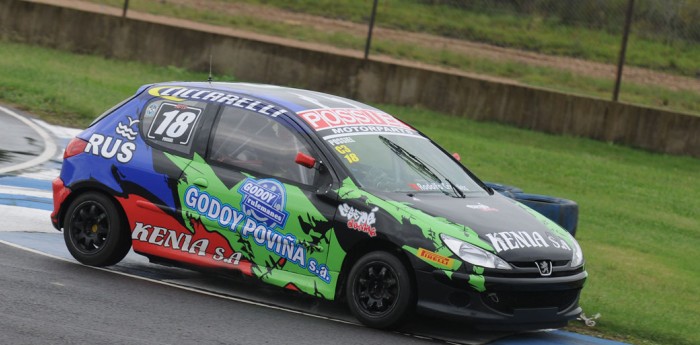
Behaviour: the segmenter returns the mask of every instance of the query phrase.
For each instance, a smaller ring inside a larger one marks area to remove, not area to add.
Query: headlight
[[[573,242],[573,253],[572,255],[571,266],[574,267],[580,266],[583,262],[583,256],[582,251],[580,246],[576,240],[572,238]]]
[[[445,245],[455,254],[463,260],[474,265],[489,268],[494,268],[508,270],[512,269],[509,264],[499,257],[487,251],[475,246],[442,233],[440,236]]]

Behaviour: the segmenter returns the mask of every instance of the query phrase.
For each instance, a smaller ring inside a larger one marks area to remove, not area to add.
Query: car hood
[[[530,262],[537,260],[567,261],[571,260],[574,248],[573,237],[558,225],[521,203],[498,194],[461,198],[457,198],[438,193],[419,193],[413,194],[391,193],[382,193],[382,197],[405,205],[405,212],[426,214],[433,217],[431,228],[441,233],[464,239],[462,232],[475,232],[483,242],[490,244],[492,248],[484,248],[493,252],[508,262]],[[427,219],[423,216],[418,218]]]

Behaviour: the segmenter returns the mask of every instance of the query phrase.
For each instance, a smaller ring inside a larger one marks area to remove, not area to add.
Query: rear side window
[[[201,119],[207,105],[205,102],[187,101],[175,102],[158,98],[156,98],[144,107],[142,118],[142,134],[146,140],[150,142],[154,146],[186,154],[190,152],[194,138],[195,130]]]
[[[253,173],[260,173],[288,180],[300,184],[311,185],[314,181],[316,170],[306,168],[294,162],[298,151],[311,155],[312,151],[306,141],[280,121],[258,113],[238,108],[227,107],[223,110],[213,135],[209,157],[210,161],[216,162],[249,171]]]
[[[112,107],[100,115],[90,123],[88,127],[92,126],[100,121],[108,115],[115,111],[128,102],[137,96],[138,95],[133,95],[126,99],[125,99]]]

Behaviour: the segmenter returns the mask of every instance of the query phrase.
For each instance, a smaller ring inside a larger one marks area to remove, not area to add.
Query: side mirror
[[[316,162],[315,158],[301,152],[298,152],[294,161],[298,164],[310,169],[315,167],[316,163]]]
[[[460,157],[459,153],[455,153],[457,152],[453,153],[452,154],[452,155],[456,160],[461,162],[461,155]]]

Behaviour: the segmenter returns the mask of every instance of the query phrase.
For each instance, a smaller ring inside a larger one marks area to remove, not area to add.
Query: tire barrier
[[[495,183],[485,182],[486,185],[505,196],[518,201],[538,212],[567,230],[573,236],[575,236],[578,220],[578,204],[571,200],[550,196],[525,193],[520,188],[512,186]]]

